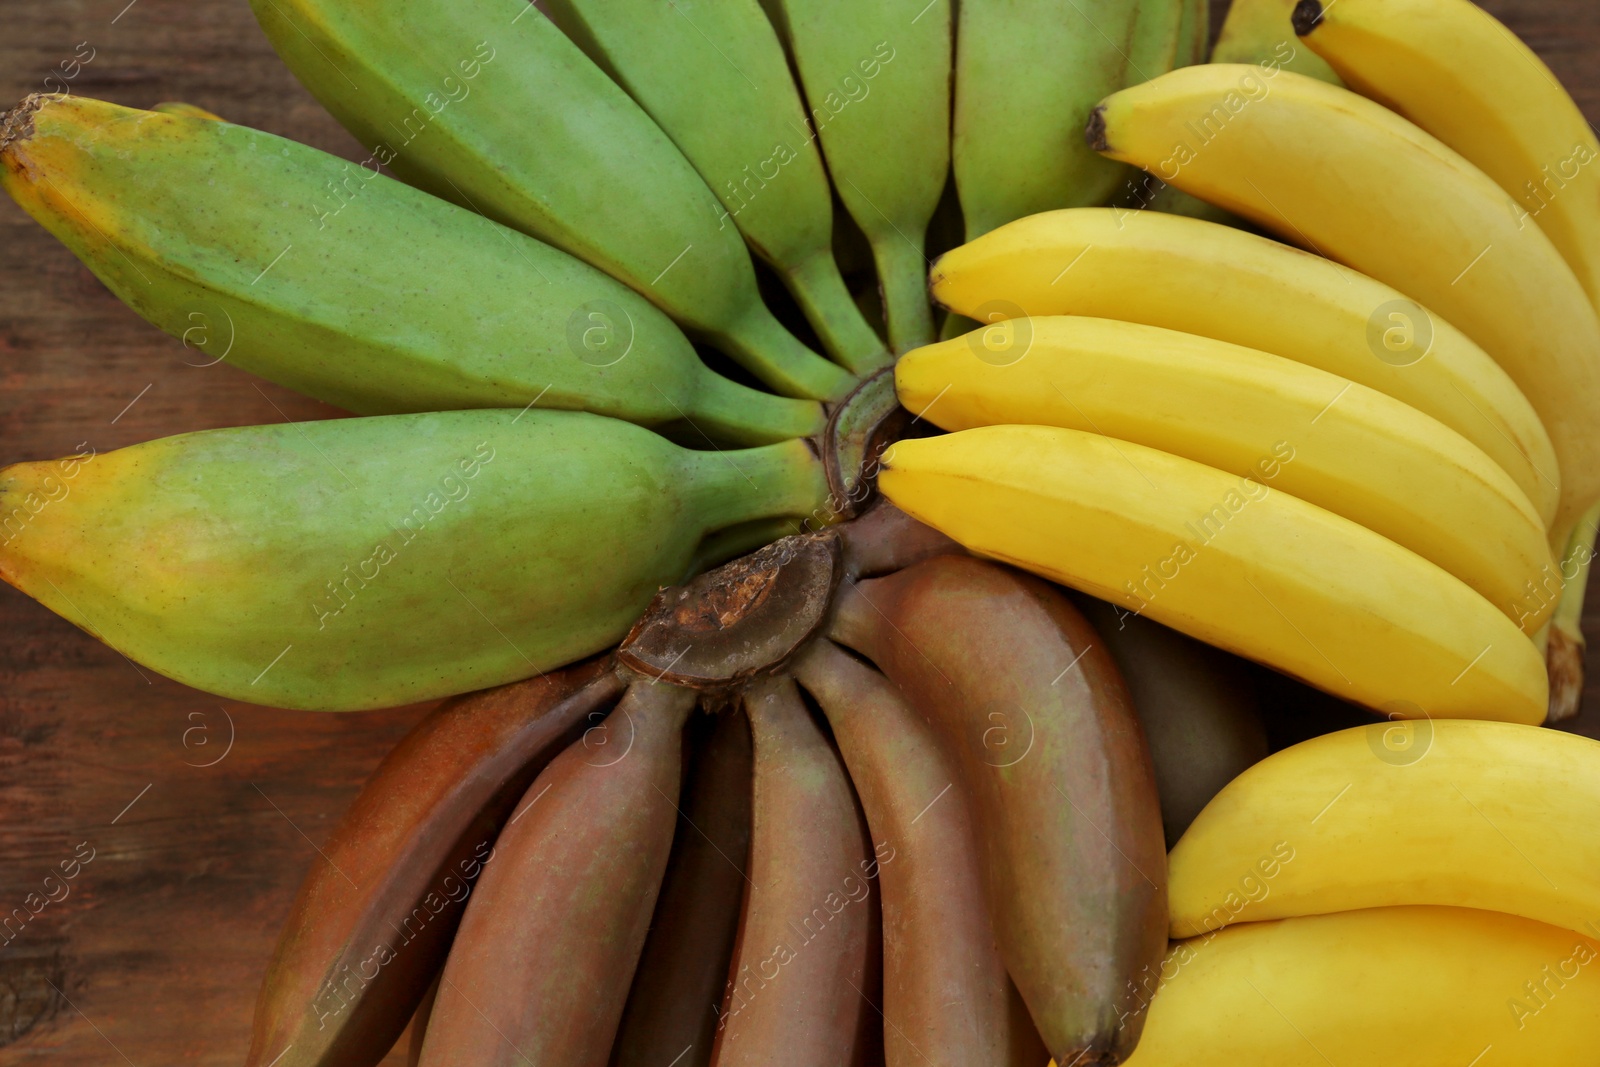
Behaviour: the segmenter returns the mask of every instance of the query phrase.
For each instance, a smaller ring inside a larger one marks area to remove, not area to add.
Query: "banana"
[[[1379,282],[1276,242],[1226,227],[1149,212],[1128,214],[1102,208],[1054,212],[1018,221],[942,257],[933,267],[931,283],[935,299],[953,310],[991,322],[999,318],[1069,314],[1124,320],[1204,336],[1283,356],[1339,376],[1400,400],[1461,434],[1495,460],[1533,502],[1547,526],[1555,516],[1562,481],[1550,439],[1533,408],[1503,369],[1459,330]],[[1006,331],[991,331],[984,338],[1003,345]]]
[[[929,723],[971,803],[983,855],[984,884],[1001,956],[1049,1050],[1063,1063],[1120,1063],[1138,1040],[1140,1023],[1126,997],[1130,982],[1158,965],[1165,946],[1165,852],[1150,757],[1121,679],[1095,632],[1057,589],[1025,575],[965,556],[943,554],[892,574],[847,585],[837,604],[832,638],[872,659]],[[1029,516],[1011,512],[1006,521],[1025,522]]]
[[[219,122],[225,121],[222,117],[208,110],[186,102],[178,101],[167,101],[153,105],[151,111],[179,116],[196,118]]]
[[[804,706],[792,680],[780,677],[752,686],[742,697],[754,740],[753,832],[740,927],[720,1012],[712,1063],[718,1067],[764,1067],[776,1063],[845,1065],[870,1062],[864,1054],[881,1022],[873,1006],[878,952],[873,881],[895,853],[891,842],[875,853],[848,776],[840,758]]]
[[[1159,794],[1167,848],[1171,848],[1208,802],[1234,778],[1268,755],[1268,740],[1248,667],[1236,657],[1094,598],[1078,596],[1075,603],[1098,631],[1128,688],[1149,745]]]
[[[1134,323],[1076,316],[1021,319],[906,354],[895,369],[900,401],[947,431],[999,424],[1034,424],[1090,431],[1169,453],[1266,485],[1351,520],[1432,561],[1477,591],[1531,635],[1545,623],[1555,605],[1549,598],[1527,597],[1527,591],[1556,573],[1540,515],[1506,473],[1460,434],[1397,400],[1306,364],[1207,338]],[[1012,333],[1010,346],[985,344],[992,334]]]
[[[251,0],[257,19],[285,63],[321,103],[371,151],[367,166],[383,165],[408,182],[563,249],[640,292],[693,333],[706,338],[780,394],[818,399],[840,396],[854,385],[854,376],[805,348],[775,320],[760,299],[749,254],[735,228],[721,225],[722,205],[680,151],[639,106],[526,0],[488,0],[467,4],[436,0]]]
[[[1239,921],[1266,920],[1392,905],[1448,905],[1502,912],[1600,937],[1600,846],[1592,816],[1600,800],[1600,741],[1552,730],[1464,719],[1373,724],[1320,736],[1270,756],[1235,779],[1204,809],[1171,853],[1171,936],[1188,937]],[[1255,866],[1262,856],[1280,860],[1272,874]]]
[[[163,439],[99,455],[13,465],[0,473],[0,577],[125,654],[187,684],[234,699],[315,710],[348,710],[396,705],[517,680],[593,653],[620,639],[662,585],[680,579],[699,540],[710,530],[765,516],[826,513],[827,484],[819,463],[803,440],[726,453],[685,451],[632,424],[576,412],[483,410],[215,430]]]
[[[969,240],[1015,219],[1051,209],[1105,203],[1127,178],[1126,170],[1094,155],[1077,134],[1095,104],[1108,93],[1166,72],[1176,63],[1186,0],[1072,0],[962,0],[957,40],[952,158]]]
[[[1295,27],[1307,44],[1333,66],[1352,89],[1397,111],[1481,169],[1520,205],[1522,225],[1530,219],[1552,240],[1594,304],[1600,309],[1600,137],[1542,59],[1488,12],[1467,1],[1357,0],[1350,4],[1301,3],[1297,9]],[[1552,720],[1575,715],[1582,688],[1582,659],[1569,654],[1584,641],[1577,621],[1582,612],[1584,585],[1569,583],[1562,593],[1563,611],[1557,615],[1549,661],[1553,681]],[[1584,560],[1593,555],[1593,535],[1576,547]]]
[[[330,837],[295,900],[259,993],[247,1067],[373,1067],[385,1057],[415,1012],[441,965],[476,881],[493,854],[495,838],[519,796],[548,761],[577,737],[591,715],[602,713],[622,692],[608,661],[596,660],[536,679],[451,700],[430,713],[385,758]]]
[[[1562,492],[1551,543],[1561,547],[1580,515],[1600,497],[1600,437],[1592,430],[1600,411],[1600,318],[1553,243],[1535,226],[1525,226],[1524,210],[1482,172],[1422,130],[1373,101],[1307,77],[1280,71],[1269,78],[1255,67],[1208,65],[1184,69],[1106,98],[1091,123],[1090,140],[1108,156],[1155,171],[1162,179],[1394,287],[1456,325],[1498,361],[1527,396],[1552,438],[1560,467]]]
[[[671,847],[681,777],[683,725],[696,704],[694,692],[641,680],[631,685],[609,717],[556,757],[531,785],[498,839],[450,950],[422,1051],[421,1067],[510,1067],[532,1063],[605,1067],[646,934]]]
[[[1577,716],[1582,703],[1586,638],[1582,626],[1586,594],[1600,528],[1600,503],[1596,503],[1580,520],[1560,558],[1560,577],[1562,584],[1558,593],[1547,588],[1541,590],[1544,595],[1557,595],[1559,599],[1552,618],[1547,649],[1547,661],[1551,682],[1550,719],[1553,723]]]
[[[691,757],[671,855],[651,925],[611,1053],[611,1067],[657,1067],[675,1055],[674,1067],[702,1067],[709,1065],[721,993],[728,974],[745,882],[751,830],[752,742],[747,718],[736,710],[720,714],[699,731],[698,749]]]
[[[887,1067],[911,1067],[925,1063],[1036,1066],[1047,1056],[1030,1020],[1014,1016],[1010,1002],[1016,995],[997,950],[983,894],[980,852],[965,791],[956,787],[956,769],[940,751],[934,734],[886,678],[824,638],[812,644],[792,666],[793,674],[824,710],[860,798],[873,839],[890,847],[895,857],[879,867],[883,911],[884,1029]]]
[[[915,0],[762,0],[793,56],[808,103],[809,115],[839,198],[870,242],[878,273],[892,347],[899,353],[933,339],[933,322],[926,291],[925,236],[946,184],[950,158],[951,5]]]
[[[1182,0],[1178,30],[1178,45],[1172,69],[1207,62],[1210,45],[1210,5],[1208,0]]]
[[[1541,655],[1510,620],[1470,588],[1432,563],[1357,524],[1259,483],[1137,444],[1056,427],[995,426],[895,444],[885,456],[878,486],[901,510],[953,537],[972,551],[1019,565],[1361,704],[1405,714],[1539,723],[1546,713],[1547,681]]]
[[[1520,205],[1519,219],[1531,220],[1553,241],[1595,305],[1600,308],[1600,137],[1541,58],[1488,12],[1468,0],[1354,0],[1329,3],[1307,0],[1295,10],[1294,28],[1308,46],[1331,65],[1349,87],[1403,115],[1487,174]]]
[[[755,444],[820,430],[820,406],[741,387],[710,371],[667,315],[600,271],[556,249],[362,167],[270,134],[190,116],[163,116],[75,96],[30,98],[8,121],[30,127],[0,150],[0,183],[31,215],[73,250],[110,289],[147,319],[196,350],[199,365],[221,360],[362,415],[464,408],[541,406],[590,411],[646,425],[697,428],[721,440]]]
[[[426,1038],[427,1026],[433,1007],[436,1002],[440,977],[436,975],[420,1002],[412,1019],[409,1039],[407,1043],[406,1067],[419,1067],[422,1051]]]
[[[830,354],[851,371],[868,372],[891,362],[884,346],[850,296],[832,253],[832,197],[827,177],[781,45],[757,0],[674,0],[670,3],[641,4],[615,0],[553,0],[544,6],[551,18],[631,95],[675,142],[723,204],[722,224],[736,224],[755,253],[775,268]]]
[[[1380,1067],[1463,1067],[1476,1061],[1511,1067],[1539,1067],[1590,1062],[1600,1018],[1600,984],[1584,971],[1595,966],[1600,946],[1591,939],[1515,917],[1458,908],[1405,907],[1376,909],[1277,922],[1241,924],[1208,940],[1175,944],[1163,966],[1164,983],[1150,1005],[1145,1037],[1127,1067],[1232,1067],[1239,1064],[1270,1064],[1274,1067]]]
[[[1211,56],[1211,62],[1222,64],[1268,64],[1336,85],[1343,84],[1331,66],[1312,50],[1298,45],[1291,19],[1298,0],[1232,0]]]

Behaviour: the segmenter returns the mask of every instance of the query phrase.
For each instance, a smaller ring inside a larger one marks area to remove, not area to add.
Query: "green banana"
[[[674,141],[723,203],[722,224],[735,224],[754,251],[777,271],[831,356],[854,372],[870,371],[890,362],[883,344],[854,303],[832,254],[832,200],[828,180],[780,42],[757,0],[673,0],[643,4],[626,0],[548,0],[543,9],[589,56],[623,86]]]
[[[808,102],[810,117],[841,201],[869,240],[877,268],[892,347],[900,353],[933,338],[932,310],[926,294],[926,235],[948,178],[952,7],[939,0],[761,0],[792,52]]]
[[[541,407],[583,410],[738,443],[760,443],[817,432],[823,420],[819,404],[760,393],[712,373],[668,317],[621,283],[559,250],[367,169],[286,139],[220,121],[145,112],[72,95],[27,102],[29,130],[0,149],[0,181],[19,204],[77,254],[111,290],[147,319],[197,350],[192,362],[221,360],[362,415],[479,407]]]
[[[608,717],[554,759],[535,780],[497,840],[450,950],[422,1051],[420,1067],[605,1067],[646,935],[671,848],[682,770],[682,728],[695,706],[694,692],[644,680],[634,682]]]
[[[621,638],[661,586],[680,579],[701,537],[714,529],[765,516],[810,513],[828,498],[822,466],[802,440],[725,453],[686,451],[632,424],[577,412],[480,410],[216,430],[177,436],[94,456],[15,465],[0,471],[0,577],[129,656],[183,682],[232,699],[316,710],[347,710],[396,705],[480,688],[537,674],[599,650]]]
[[[639,106],[526,0],[385,0],[251,0],[258,20],[286,64],[327,109],[370,149],[372,164],[389,166],[400,178],[569,251],[642,293],[691,331],[713,342],[779,393],[819,399],[841,395],[853,386],[853,376],[804,347],[778,323],[759,298],[750,258],[736,230],[719,224],[722,206],[680,151]]]
[[[422,720],[384,759],[322,848],[297,896],[258,995],[248,1067],[375,1067],[388,1053],[413,1015],[417,1032],[425,1029],[433,984],[479,876],[494,855],[494,841],[519,798],[545,765],[616,701],[623,689],[608,658],[601,658],[535,679],[446,701]]]
[[[1131,171],[1100,158],[1085,143],[1081,132],[1093,107],[1108,93],[1166,72],[1177,62],[1185,20],[1182,0],[962,0],[958,35],[952,157],[969,241],[1015,219],[1053,209],[1106,204]]]
[[[1182,0],[1178,34],[1178,46],[1175,67],[1194,65],[1206,62],[1210,51],[1210,5],[1208,0]]]
[[[1259,64],[1274,70],[1284,69],[1336,85],[1344,84],[1327,62],[1299,41],[1292,24],[1292,16],[1298,0],[1232,0],[1211,59],[1212,63]]]

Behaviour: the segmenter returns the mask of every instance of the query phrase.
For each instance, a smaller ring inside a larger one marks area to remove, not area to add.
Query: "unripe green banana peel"
[[[9,122],[32,127],[0,148],[0,181],[19,204],[77,254],[118,296],[155,325],[184,340],[191,366],[226,362],[362,415],[463,408],[528,406],[591,411],[648,426],[681,426],[691,439],[754,445],[814,433],[823,422],[820,406],[744,388],[709,370],[668,316],[599,270],[557,249],[365,168],[273,135],[219,121],[145,112],[75,96],[29,98]]]
[[[848,393],[853,375],[810,351],[783,328],[761,302],[748,253],[736,229],[721,224],[722,205],[678,148],[632,99],[526,0],[488,0],[466,5],[442,0],[255,0],[257,19],[287,65],[321,103],[361,141],[373,160],[412,184],[568,251],[639,291],[695,335],[703,336],[780,393],[819,400]]]
[[[184,682],[234,699],[297,708],[353,710],[402,704],[529,677],[598,651],[621,638],[660,586],[679,580],[702,538],[716,530],[765,517],[810,515],[825,508],[828,490],[821,464],[803,440],[727,452],[690,452],[629,423],[584,413],[531,410],[459,411],[206,431],[155,441],[92,457],[14,465],[0,472],[0,576],[132,658]]]
[[[640,103],[696,167],[724,207],[720,223],[736,225],[755,253],[777,270],[832,357],[856,373],[880,368],[891,361],[883,344],[854,303],[832,254],[832,202],[828,179],[798,91],[790,75],[783,49],[757,0],[683,0],[643,5],[612,0],[555,0],[545,6],[555,22]]]

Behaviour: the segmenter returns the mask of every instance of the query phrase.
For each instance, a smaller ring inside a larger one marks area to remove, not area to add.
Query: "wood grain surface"
[[[48,904],[0,948],[0,1065],[238,1064],[244,1057],[254,996],[291,895],[362,780],[423,709],[321,716],[223,702],[140,669],[9,587],[0,587],[0,916],[43,898],[45,876],[86,855],[65,899]],[[0,204],[0,463],[59,456],[91,444],[98,452],[182,431],[337,416],[336,411],[223,365],[191,367],[193,354],[125,309],[66,251],[7,200]],[[242,0],[0,0],[0,107],[33,91],[61,89],[140,107],[178,98],[357,161],[365,155],[280,65]],[[1600,118],[1600,5],[1591,0],[1497,0],[1486,5],[1543,54],[1593,120]],[[1600,733],[1600,697],[1592,685],[1584,732]]]

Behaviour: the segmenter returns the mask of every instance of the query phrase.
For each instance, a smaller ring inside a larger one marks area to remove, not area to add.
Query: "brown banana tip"
[[[1557,626],[1551,626],[1546,656],[1549,684],[1548,722],[1558,722],[1574,718],[1580,710],[1584,681],[1584,646]]]
[[[1088,145],[1092,150],[1098,153],[1106,153],[1110,147],[1107,138],[1107,130],[1105,116],[1106,106],[1102,104],[1094,108],[1091,113],[1085,133],[1085,138]]]
[[[13,143],[27,140],[34,132],[34,116],[48,101],[61,98],[63,94],[45,93],[31,93],[11,109],[0,116],[0,153],[6,152]]]
[[[1297,36],[1304,37],[1312,33],[1325,19],[1325,9],[1321,0],[1299,0],[1292,13],[1292,27]]]

